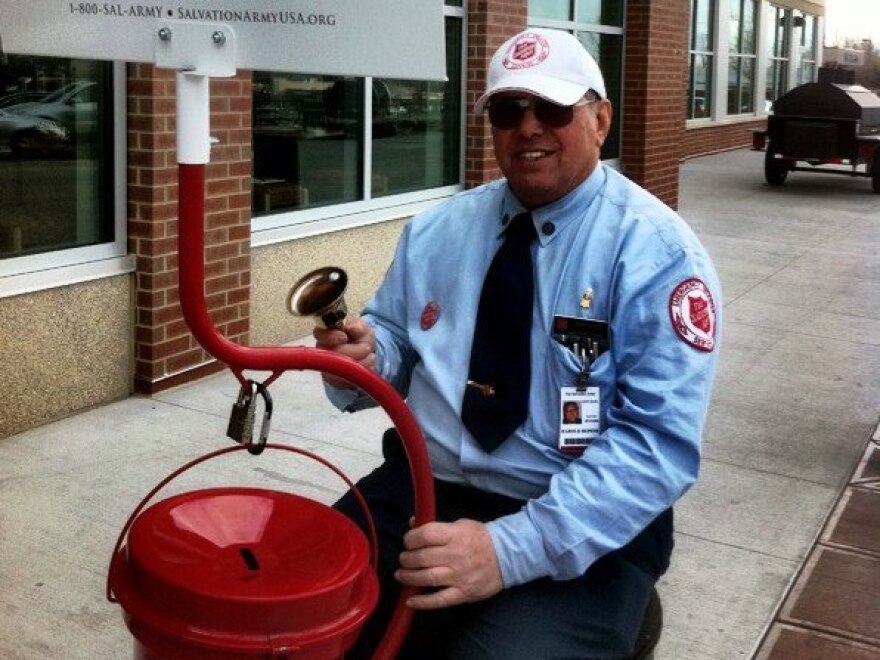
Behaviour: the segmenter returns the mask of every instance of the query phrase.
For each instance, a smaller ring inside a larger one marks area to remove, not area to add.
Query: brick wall
[[[680,142],[684,131],[685,100],[687,85],[687,47],[689,16],[689,0],[628,0],[627,5],[626,23],[625,86],[623,113],[621,171],[675,209],[678,200]]]
[[[766,129],[766,119],[757,119],[752,121],[729,124],[714,124],[687,128],[681,146],[681,157],[686,158],[709,154],[752,145],[752,129]]]
[[[145,65],[128,66],[128,229],[129,251],[136,256],[135,390],[151,394],[222,368],[194,340],[182,318],[177,281],[177,179],[175,119],[175,73]],[[224,335],[241,344],[248,343],[250,287],[250,202],[251,86],[249,73],[232,78],[211,81],[211,134],[220,141],[212,150],[206,185],[206,297],[212,319]]]
[[[467,107],[465,185],[469,188],[502,176],[494,158],[490,126],[486,115],[474,115],[472,108],[477,99],[484,93],[486,86],[486,75],[492,55],[504,41],[526,27],[527,0],[472,0],[468,5],[467,66],[468,73],[465,98]]]

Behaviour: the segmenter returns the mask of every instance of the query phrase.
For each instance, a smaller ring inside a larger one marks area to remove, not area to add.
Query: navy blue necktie
[[[490,264],[481,292],[471,353],[468,380],[463,399],[461,417],[465,426],[487,452],[491,452],[506,440],[527,418],[530,383],[530,341],[534,291],[531,245],[536,236],[531,214],[523,213],[513,218],[506,231],[504,241]]]

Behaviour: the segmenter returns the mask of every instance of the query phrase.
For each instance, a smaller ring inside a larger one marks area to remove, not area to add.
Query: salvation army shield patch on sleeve
[[[697,278],[690,278],[680,283],[674,290],[670,297],[669,306],[670,318],[674,329],[681,339],[700,351],[710,352],[714,349],[716,332],[716,312],[714,300],[711,293],[705,283]]]

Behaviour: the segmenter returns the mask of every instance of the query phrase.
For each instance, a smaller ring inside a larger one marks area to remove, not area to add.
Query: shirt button
[[[544,235],[548,236],[554,233],[555,229],[555,225],[551,222],[547,221],[542,224],[541,230]]]

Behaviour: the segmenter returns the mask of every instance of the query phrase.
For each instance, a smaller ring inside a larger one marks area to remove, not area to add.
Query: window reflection
[[[460,18],[446,17],[447,82],[418,81],[256,72],[253,78],[253,213],[258,216],[458,184],[461,180],[461,74],[462,22]],[[366,148],[367,125],[371,135],[370,150]],[[365,96],[365,87],[370,89],[369,105]],[[365,172],[369,172],[369,183],[365,185]],[[368,152],[372,157],[369,163],[365,162]]]
[[[802,12],[801,16],[803,21],[800,27],[801,31],[801,52],[797,75],[797,85],[813,82],[816,72],[816,60],[817,40],[816,17]]]
[[[0,58],[0,259],[113,241],[112,200],[112,94],[111,65],[107,63],[57,58],[8,55]]]
[[[688,119],[706,118],[711,116],[713,100],[712,96],[714,56],[714,3],[710,0],[691,0],[690,56],[688,99]]]
[[[340,77],[270,73],[255,73],[253,87],[253,210],[255,215],[263,215],[274,211],[324,205],[356,200],[361,196],[360,178],[363,114],[362,79]]]
[[[621,36],[592,32],[580,32],[576,35],[586,49],[595,59],[603,72],[607,97],[617,111],[612,114],[612,125],[601,152],[602,160],[620,157],[620,123],[621,93],[622,59],[622,40]]]
[[[754,100],[756,49],[756,0],[731,0],[729,17],[731,29],[729,44],[729,51],[727,113],[731,115],[755,112]]]
[[[742,58],[731,58],[728,73],[728,114],[739,114],[754,111],[754,103],[753,94],[755,79],[754,73],[755,59]]]
[[[373,79],[373,112],[372,173],[371,192],[374,197],[457,184],[460,178],[460,125],[461,35],[457,19],[447,19],[446,40],[447,82],[413,81]]]
[[[599,65],[604,77],[607,95],[615,110],[612,116],[612,125],[601,151],[601,159],[614,159],[620,157],[621,93],[622,84],[623,32],[622,28],[625,4],[620,0],[528,0],[529,23],[533,25],[563,29],[574,34]]]
[[[529,0],[528,5],[528,13],[533,18],[539,18],[561,20],[571,20],[571,0]]]
[[[772,107],[772,102],[784,94],[787,88],[787,82],[789,71],[789,34],[792,15],[792,9],[770,6],[770,23],[773,29],[770,41],[767,46],[767,53],[768,57],[766,71],[765,96],[765,110],[770,111]]]
[[[604,25],[622,26],[623,22],[623,3],[618,0],[580,0],[577,5],[577,21],[581,23]]]
[[[713,58],[711,54],[691,54],[690,79],[689,118],[704,118],[710,116],[711,106],[712,78],[712,68]]]

